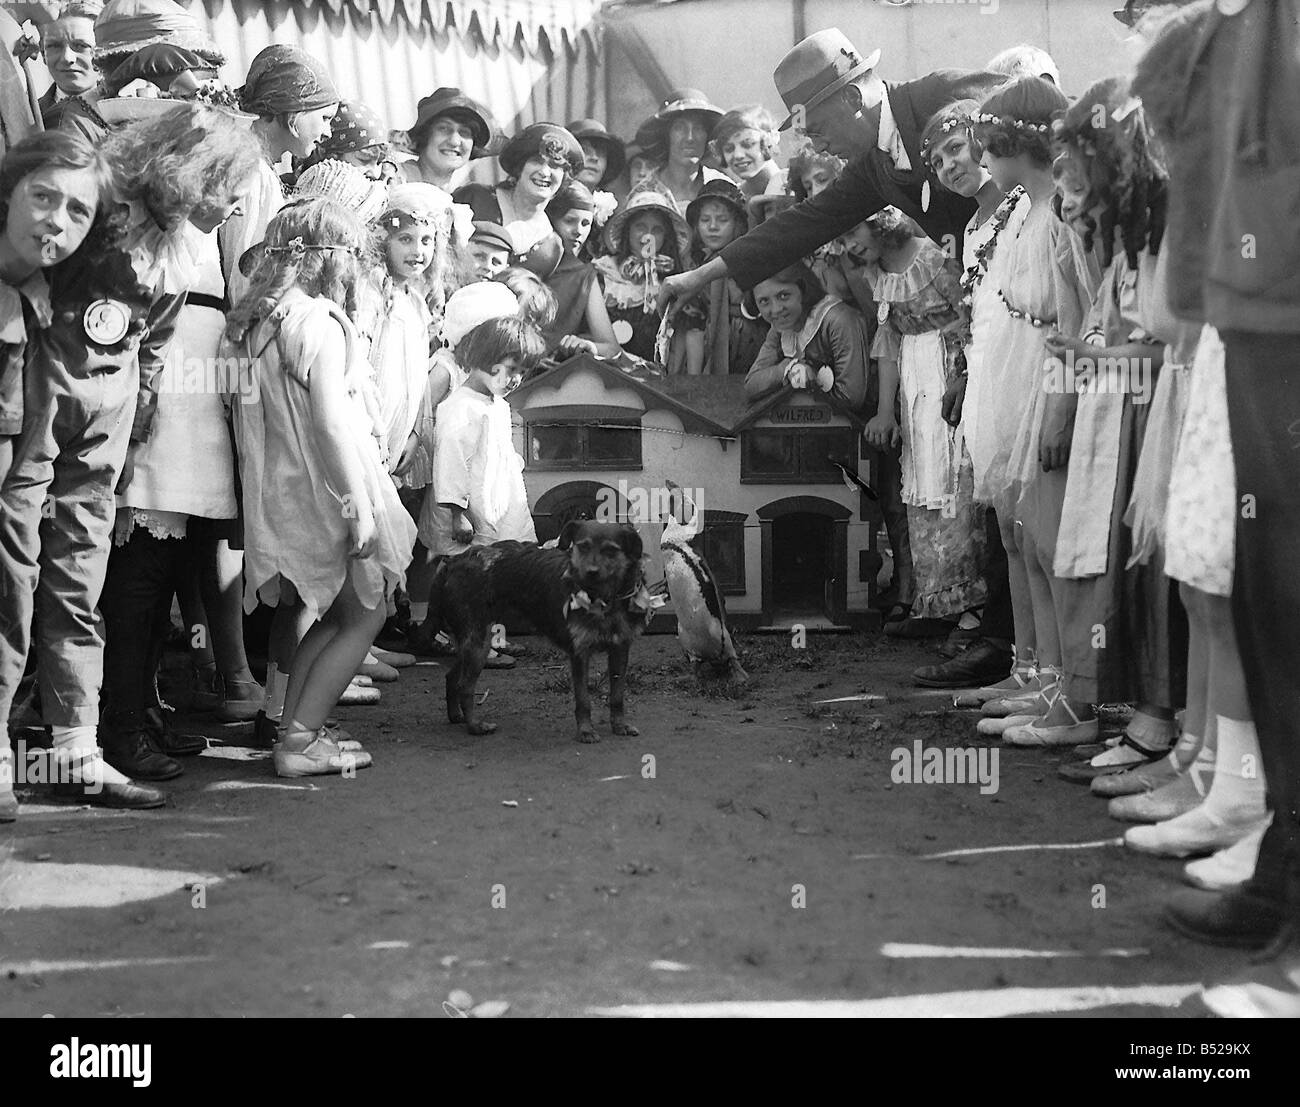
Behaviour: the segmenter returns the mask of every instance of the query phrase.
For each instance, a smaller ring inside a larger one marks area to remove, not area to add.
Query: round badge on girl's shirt
[[[126,335],[130,326],[130,312],[124,304],[110,299],[101,299],[90,304],[83,315],[83,327],[88,338],[98,346],[111,346],[121,341]]]

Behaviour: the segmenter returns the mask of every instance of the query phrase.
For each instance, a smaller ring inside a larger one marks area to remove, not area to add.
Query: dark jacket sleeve
[[[835,373],[835,382],[830,391],[856,413],[862,412],[867,394],[869,373],[869,348],[866,323],[859,312],[844,303],[832,308],[824,320],[819,334],[828,352],[828,360]]]
[[[174,333],[179,314],[186,300],[186,293],[176,295],[165,294],[156,299],[146,318],[146,329],[139,344],[138,357],[140,384],[136,411],[131,437],[132,442],[146,441],[150,436],[157,407],[159,378],[165,363],[165,355]]]
[[[750,404],[756,403],[784,386],[786,359],[782,356],[780,334],[775,328],[770,328],[756,359],[746,376],[744,387],[746,400]]]
[[[729,273],[743,290],[752,289],[757,283],[810,254],[887,205],[888,201],[881,193],[868,166],[869,153],[849,163],[838,179],[820,194],[768,219],[733,242],[721,252]]]

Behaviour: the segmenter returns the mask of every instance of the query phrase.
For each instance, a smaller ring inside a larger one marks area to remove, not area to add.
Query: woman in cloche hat
[[[441,87],[419,101],[416,121],[408,130],[408,139],[416,160],[404,164],[402,170],[406,181],[429,183],[451,193],[463,182],[470,162],[494,154],[499,130],[493,117],[485,106],[454,87]]]
[[[478,184],[467,185],[455,193],[455,201],[468,205],[473,211],[475,220],[495,223],[505,228],[514,244],[512,262],[531,269],[545,281],[562,258],[563,246],[547,215],[546,207],[569,178],[576,175],[585,166],[581,146],[570,132],[557,124],[542,122],[527,127],[507,142],[497,158],[508,179],[494,188]]]
[[[648,153],[652,151],[660,155],[655,159],[661,164],[655,177],[662,189],[670,194],[681,212],[694,199],[705,182],[716,179],[725,179],[725,175],[703,164],[711,133],[724,113],[696,89],[679,89],[671,92],[656,113],[642,124],[636,135],[636,144]]]

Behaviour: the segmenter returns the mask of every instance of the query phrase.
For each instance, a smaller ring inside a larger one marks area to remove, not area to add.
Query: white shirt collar
[[[912,167],[910,159],[893,115],[887,88],[881,100],[877,148],[889,156],[895,167],[901,171],[910,171]]]

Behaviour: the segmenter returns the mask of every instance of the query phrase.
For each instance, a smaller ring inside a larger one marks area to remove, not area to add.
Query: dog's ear
[[[621,537],[621,545],[625,553],[633,563],[639,563],[643,554],[643,542],[641,536],[637,530],[630,526],[624,528]]]
[[[559,534],[557,544],[557,548],[561,550],[568,550],[572,544],[574,533],[577,527],[577,523],[574,519],[565,523]]]

